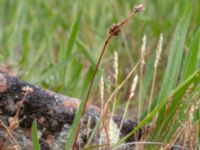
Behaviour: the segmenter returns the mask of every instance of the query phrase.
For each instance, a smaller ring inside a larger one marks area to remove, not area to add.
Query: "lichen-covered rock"
[[[50,150],[64,149],[66,144],[70,128],[72,124],[78,107],[80,102],[78,99],[73,98],[65,96],[46,90],[40,88],[20,80],[14,77],[0,73],[0,117],[1,121],[0,132],[0,149],[6,146],[10,146],[14,145],[19,144],[19,148],[26,150],[27,149],[32,149],[31,134],[31,128],[33,120],[36,119],[37,120],[38,132],[41,148],[45,150],[52,149]],[[100,109],[96,107],[91,105],[87,109],[85,114],[81,122],[81,131],[77,145],[77,147],[83,147],[86,143],[89,136],[98,122],[100,115]],[[124,120],[120,133],[120,138],[126,135],[133,130],[136,125],[135,121],[129,120]],[[113,121],[115,129],[118,132],[117,128],[119,128],[122,118],[118,116],[114,116]],[[92,144],[99,144],[100,133],[98,133],[94,139]],[[135,141],[135,135],[126,140],[129,141]],[[139,131],[139,137],[139,139],[141,135],[141,131]],[[89,126],[88,125],[88,120],[90,121]]]

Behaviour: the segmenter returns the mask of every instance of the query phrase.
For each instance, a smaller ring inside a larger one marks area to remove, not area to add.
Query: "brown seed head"
[[[109,31],[109,33],[114,35],[117,36],[119,35],[121,31],[120,26],[119,24],[113,24]]]
[[[134,5],[133,11],[136,13],[142,11],[146,10],[145,9],[145,8],[143,4],[139,4],[135,6]]]

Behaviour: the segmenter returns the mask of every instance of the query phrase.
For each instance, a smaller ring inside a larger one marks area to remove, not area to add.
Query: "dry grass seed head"
[[[139,4],[135,6],[134,5],[133,11],[136,12],[144,11],[145,9],[144,5],[143,4]]]
[[[103,74],[100,79],[99,88],[100,88],[100,92],[101,106],[101,115],[103,112],[104,98],[104,81]]]
[[[133,80],[131,86],[129,97],[128,99],[132,99],[135,95],[136,88],[138,80],[138,75],[136,75]]]
[[[118,68],[118,54],[115,50],[114,55],[114,73],[115,85],[117,85],[118,79],[118,71],[119,73]]]
[[[142,41],[141,54],[141,69],[142,71],[145,64],[145,58],[146,44],[146,38],[147,40],[146,35],[144,35]]]
[[[135,95],[135,93],[137,85],[138,79],[138,75],[135,75],[135,77],[133,79],[131,86],[129,97],[127,103],[125,107],[124,112],[122,119],[120,123],[119,131],[117,135],[118,137],[120,134],[120,133],[122,126],[124,122],[125,117],[127,113],[129,105],[130,105],[130,101]]]
[[[109,32],[109,33],[115,35],[113,36],[118,36],[120,33],[121,32],[120,25],[118,22],[117,24],[113,24],[110,29]]]
[[[163,40],[163,36],[161,32],[160,37],[157,47],[156,54],[156,58],[154,64],[154,68],[157,68],[159,63],[159,61],[161,57],[162,50]]]

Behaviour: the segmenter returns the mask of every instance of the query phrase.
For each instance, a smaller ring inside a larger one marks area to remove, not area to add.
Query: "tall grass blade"
[[[179,21],[177,26],[176,29],[172,42],[168,58],[168,62],[163,81],[162,85],[161,90],[158,97],[157,102],[168,96],[172,90],[176,85],[178,81],[178,78],[180,73],[182,58],[183,57],[184,45],[187,33],[189,26],[191,15],[191,7],[188,7],[185,11],[183,15]],[[165,108],[163,108],[160,113],[158,117],[157,128],[159,128],[163,121],[163,113],[164,115]]]
[[[183,15],[179,21],[177,26],[175,32],[172,42],[168,58],[168,62],[166,70],[160,93],[159,94],[158,101],[162,100],[165,96],[166,97],[175,86],[177,83],[178,78],[181,66],[181,63],[184,49],[183,49],[189,25],[191,16],[191,7],[190,7],[186,9]]]
[[[141,128],[143,127],[151,121],[154,116],[155,118],[155,116],[160,110],[164,108],[167,102],[168,98],[169,97],[165,97],[162,101],[160,101],[158,105],[141,121],[132,131],[120,140],[115,144],[111,147],[115,147],[119,145],[120,144],[121,144],[128,138],[135,133]],[[193,84],[195,87],[200,81],[200,70],[198,71],[193,74],[180,85],[176,88],[172,94],[175,100],[180,99],[183,97],[186,91],[191,84]]]
[[[32,141],[34,150],[40,150],[40,147],[37,133],[37,124],[35,118],[32,125]]]
[[[78,46],[81,50],[81,51],[84,55],[86,59],[87,58],[93,68],[95,68],[96,64],[96,62],[93,56],[89,53],[92,53],[90,52],[89,51],[86,47],[84,43],[79,40],[76,41],[78,42],[76,42]]]
[[[71,28],[69,37],[68,42],[66,48],[66,50],[64,50],[64,53],[61,49],[59,56],[61,57],[60,59],[61,61],[69,59],[71,57],[73,50],[73,49],[75,45],[76,38],[79,30],[81,18],[81,9],[77,6],[75,10],[79,9],[77,10],[79,11],[75,14],[75,18]],[[62,71],[61,74],[61,79],[64,81],[62,81],[65,85],[66,83],[66,78],[65,78],[68,72],[68,70],[66,69]]]
[[[65,58],[69,57],[71,55],[73,48],[74,47],[77,35],[80,25],[81,15],[81,8],[76,15],[76,17],[72,26],[68,42],[66,52],[65,54]]]
[[[200,28],[199,28],[192,39],[192,41],[191,41],[188,54],[186,55],[185,62],[183,69],[183,79],[185,79],[189,76],[197,69],[198,59],[198,53],[200,53]]]

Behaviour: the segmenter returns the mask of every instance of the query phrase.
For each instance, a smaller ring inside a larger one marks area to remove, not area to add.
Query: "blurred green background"
[[[141,1],[131,0],[73,0],[25,0],[0,0],[0,64],[8,64],[12,66],[13,70],[18,70],[20,78],[27,81],[73,97],[81,98],[86,91],[94,68],[102,48],[105,39],[111,25],[126,18],[129,14],[135,4],[143,3],[146,9],[144,13],[140,14],[133,18],[131,22],[124,28],[120,36],[113,38],[109,45],[104,58],[101,64],[101,68],[105,77],[110,76],[112,81],[114,72],[113,67],[113,52],[117,50],[119,57],[119,83],[128,73],[140,56],[141,41],[144,34],[147,36],[147,62],[144,79],[146,86],[150,85],[152,77],[153,71],[152,67],[157,43],[161,31],[164,36],[164,48],[158,76],[158,83],[162,77],[166,62],[169,48],[176,25],[183,12],[188,5],[192,5],[193,12],[185,48],[187,51],[187,42],[189,42],[194,32],[200,23],[200,0],[145,0]],[[155,87],[159,89],[159,83]],[[127,94],[121,94],[123,98]]]

